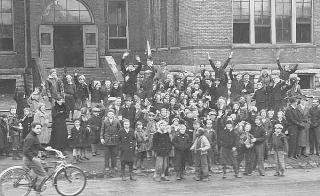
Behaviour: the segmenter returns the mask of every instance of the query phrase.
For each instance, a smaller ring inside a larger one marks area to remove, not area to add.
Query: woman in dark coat
[[[75,97],[76,87],[72,80],[72,76],[71,75],[67,75],[64,83],[65,95],[65,103],[67,111],[68,116],[68,118],[70,114],[71,115],[70,118],[72,121],[75,108]]]
[[[126,69],[124,64],[125,62],[125,58],[130,54],[127,52],[123,54],[121,62],[121,71],[123,75],[124,81],[123,89],[123,93],[128,94],[132,97],[137,91],[137,76],[141,70],[142,68],[142,64],[139,56],[136,56],[136,60],[138,64],[138,67],[136,68],[133,67],[135,66],[131,64],[130,63]]]
[[[67,112],[66,107],[62,98],[59,98],[55,104],[55,105],[52,110],[52,129],[50,141],[50,145],[54,148],[56,149],[63,150],[67,147],[67,137],[68,135],[66,123],[66,119],[68,116]]]
[[[136,141],[134,130],[130,127],[130,121],[128,120],[124,120],[123,128],[120,130],[119,135],[119,142],[120,154],[121,168],[121,172],[122,180],[126,180],[125,177],[125,165],[128,165],[129,167],[130,180],[135,180],[132,175],[133,175],[133,165],[135,157],[135,153]]]

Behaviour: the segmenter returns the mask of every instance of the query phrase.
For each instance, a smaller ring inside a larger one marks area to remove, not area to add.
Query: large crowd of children
[[[66,73],[62,79],[58,78],[56,70],[51,70],[48,78],[41,87],[36,87],[24,105],[18,104],[18,113],[16,107],[11,107],[9,115],[0,115],[0,145],[1,153],[8,156],[11,151],[14,159],[20,159],[19,147],[30,130],[32,121],[42,124],[40,143],[62,150],[72,147],[73,163],[89,160],[89,148],[93,157],[98,154],[97,145],[103,145],[105,160],[104,169],[112,174],[116,169],[118,155],[120,156],[122,180],[125,180],[125,165],[129,167],[130,180],[135,180],[132,174],[134,166],[140,171],[144,169],[145,159],[155,159],[154,181],[168,181],[168,167],[173,166],[176,172],[176,180],[184,179],[186,166],[194,166],[196,171],[195,180],[207,181],[211,168],[219,163],[223,169],[223,178],[227,178],[226,171],[228,165],[232,166],[236,178],[240,178],[239,170],[240,164],[244,160],[245,170],[244,175],[250,176],[257,167],[260,176],[265,176],[264,162],[270,155],[274,155],[276,163],[276,176],[283,176],[285,171],[284,157],[288,153],[289,158],[296,159],[300,156],[307,156],[306,147],[310,144],[310,152],[319,155],[320,133],[320,113],[319,100],[314,99],[311,109],[306,103],[307,98],[301,94],[298,77],[292,75],[297,68],[282,67],[277,59],[280,75],[271,75],[264,69],[255,87],[248,72],[234,74],[235,66],[228,66],[232,56],[232,51],[226,62],[222,64],[218,61],[214,62],[208,53],[209,61],[213,71],[209,71],[205,65],[200,65],[200,73],[182,72],[169,72],[164,62],[159,66],[154,65],[151,56],[147,60],[147,65],[142,65],[139,56],[136,56],[137,66],[133,64],[125,65],[125,60],[129,53],[124,54],[121,63],[121,70],[125,81],[91,81],[87,83],[84,75]],[[51,102],[51,128],[49,121],[44,100]],[[72,121],[75,125],[68,130],[66,120]],[[45,153],[39,155],[46,157]]]

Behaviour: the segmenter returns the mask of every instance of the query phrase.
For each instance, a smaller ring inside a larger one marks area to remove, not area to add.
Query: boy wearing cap
[[[169,161],[169,153],[172,149],[170,137],[168,131],[166,130],[167,126],[167,122],[161,119],[158,123],[158,128],[157,132],[153,135],[153,139],[152,141],[153,145],[152,148],[155,154],[156,159],[155,163],[155,167],[154,180],[159,182],[160,181],[169,181],[169,180],[165,175],[165,173],[167,169]]]
[[[194,154],[194,161],[196,173],[195,180],[198,181],[202,180],[203,181],[208,181],[208,151],[210,148],[210,143],[206,136],[203,134],[205,134],[205,130],[203,128],[199,128],[196,130],[196,137],[193,144],[190,149]]]
[[[284,133],[282,133],[283,126],[280,124],[275,124],[274,128],[276,129],[272,135],[272,141],[271,145],[273,150],[275,151],[274,155],[276,163],[276,171],[275,176],[283,176],[285,171],[285,158],[284,158],[287,153],[288,149],[288,144],[287,139]]]
[[[219,141],[221,148],[221,154],[220,152],[221,158],[221,163],[223,167],[223,179],[227,178],[226,177],[226,166],[228,165],[232,165],[235,173],[235,178],[240,178],[239,174],[239,170],[237,162],[237,148],[239,145],[239,141],[237,133],[235,132],[233,127],[233,123],[231,120],[227,120],[225,128],[223,130],[222,129],[220,134]]]
[[[109,110],[107,114],[107,117],[102,123],[101,129],[100,136],[101,143],[105,146],[105,171],[109,170],[109,161],[111,158],[111,171],[112,173],[115,169],[117,161],[116,157],[117,155],[118,144],[119,138],[119,132],[121,128],[121,126],[120,122],[116,119],[115,118],[114,114],[114,110],[110,109]]]
[[[190,141],[189,136],[190,135],[186,134],[186,126],[183,124],[179,126],[179,133],[173,138],[172,143],[174,147],[175,153],[175,169],[177,173],[176,176],[178,181],[184,178],[183,176],[184,174],[186,162],[187,161],[188,151],[192,144]]]

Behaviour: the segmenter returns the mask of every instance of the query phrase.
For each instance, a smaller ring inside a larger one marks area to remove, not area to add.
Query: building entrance
[[[59,26],[59,25],[53,27],[53,36],[54,58],[54,66],[58,68],[67,67],[83,67],[84,65],[83,54],[83,35],[82,26],[80,25],[75,25],[67,26],[63,25]]]

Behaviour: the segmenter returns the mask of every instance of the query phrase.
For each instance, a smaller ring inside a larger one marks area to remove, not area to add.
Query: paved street
[[[258,196],[300,196],[304,195],[311,196],[318,196],[320,191],[320,169],[307,170],[299,169],[293,169],[288,171],[285,177],[273,177],[273,171],[267,172],[267,176],[261,177],[256,174],[250,177],[244,177],[241,179],[234,179],[231,173],[226,180],[221,179],[221,175],[217,175],[211,178],[210,182],[195,182],[190,175],[185,181],[178,182],[172,177],[170,182],[163,182],[159,183],[152,181],[152,178],[138,178],[138,181],[134,182],[122,182],[120,178],[97,180],[89,180],[87,187],[81,196],[103,196],[142,195],[152,195],[156,196],[161,195],[201,195],[230,196],[228,195],[247,196],[251,195]],[[50,196],[57,195],[53,187],[49,187],[42,195]]]

